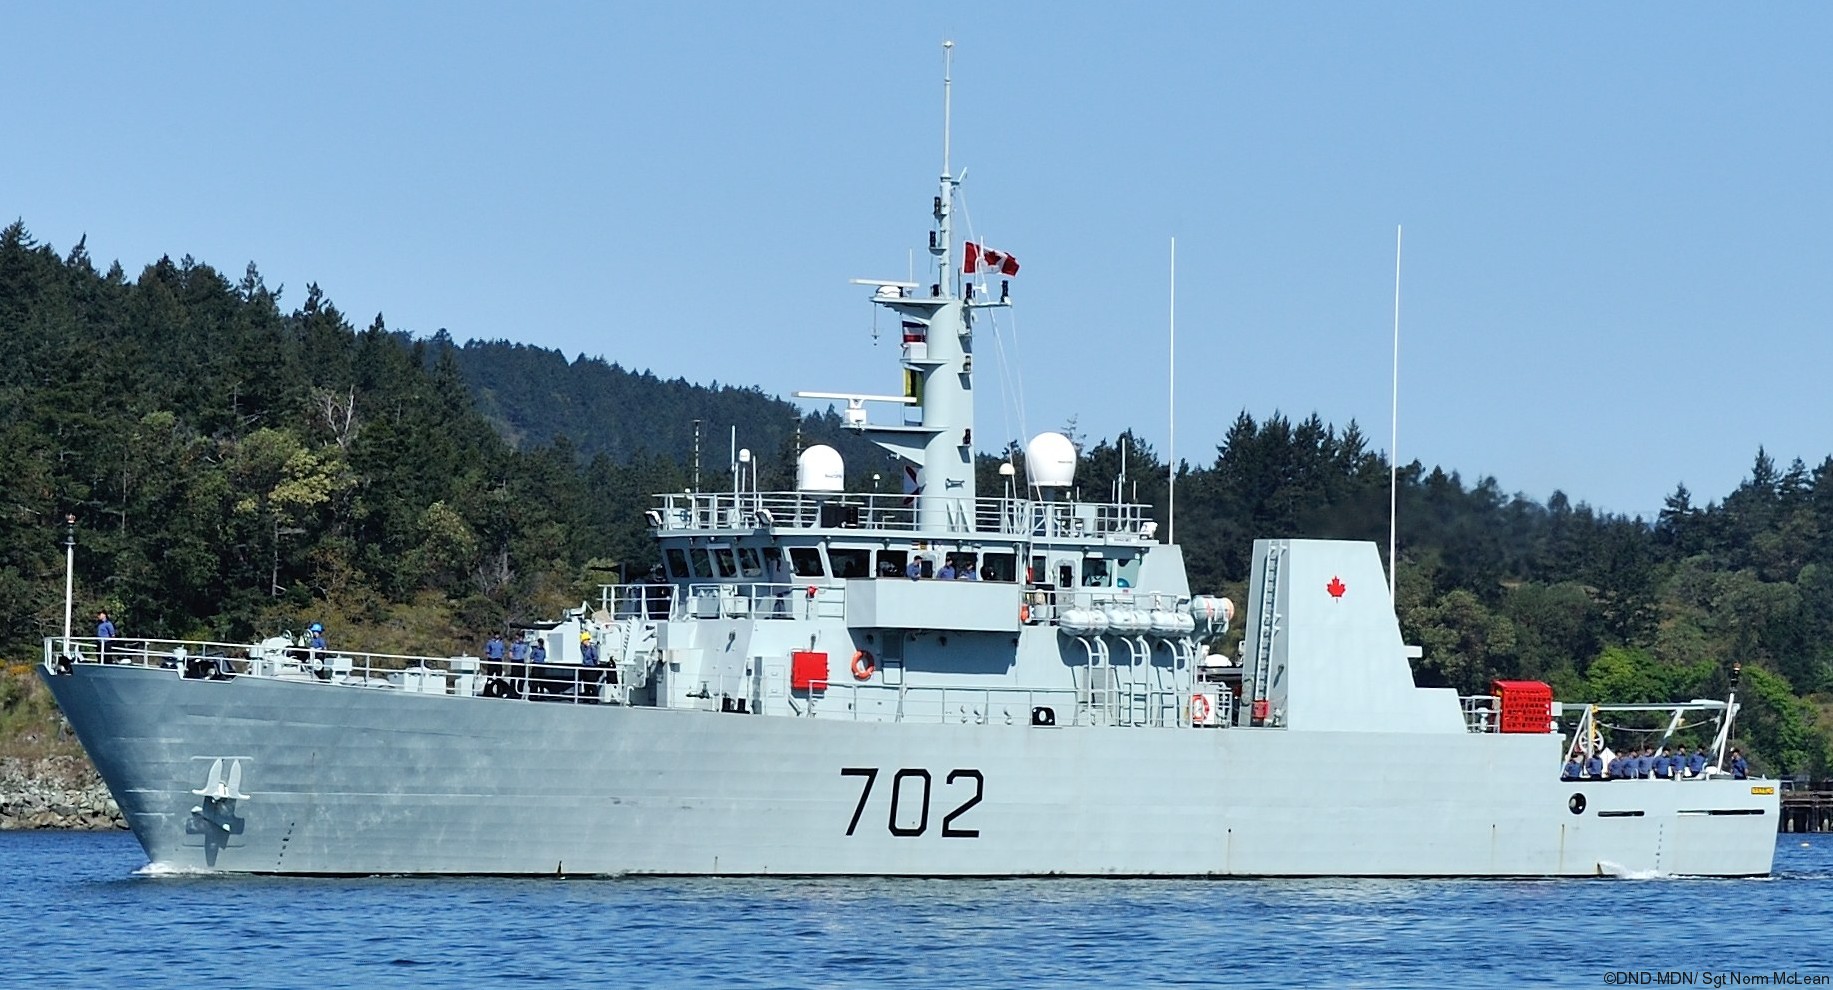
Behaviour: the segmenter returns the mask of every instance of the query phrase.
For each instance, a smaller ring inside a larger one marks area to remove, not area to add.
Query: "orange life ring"
[[[1028,604],[1021,604],[1019,611],[1019,618],[1021,623],[1028,623],[1030,620],[1030,609]]]
[[[1192,695],[1191,706],[1191,716],[1193,724],[1200,725],[1208,721],[1212,710],[1211,703],[1207,695],[1198,693]]]
[[[852,675],[857,679],[862,681],[870,679],[875,672],[876,668],[873,656],[868,651],[860,650],[854,654],[851,665]]]

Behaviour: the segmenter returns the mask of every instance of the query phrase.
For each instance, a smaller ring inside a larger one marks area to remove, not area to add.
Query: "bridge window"
[[[862,578],[871,576],[870,563],[870,550],[863,548],[829,547],[828,554],[834,576],[841,578]]]
[[[702,579],[711,577],[714,572],[708,555],[710,551],[703,549],[696,549],[690,556],[693,577]]]
[[[738,557],[740,570],[743,576],[749,578],[756,578],[762,574],[762,563],[757,549],[753,547],[741,546],[738,550]]]
[[[902,549],[882,549],[877,552],[877,574],[882,577],[904,577],[908,561],[908,552]]]
[[[729,579],[737,576],[737,565],[733,551],[729,548],[719,547],[712,550],[713,558],[717,568],[717,576],[722,579]]]
[[[1107,561],[1103,558],[1093,556],[1084,558],[1082,572],[1082,585],[1090,587],[1108,587],[1109,579]]]
[[[798,577],[823,577],[824,573],[819,550],[812,547],[791,547],[788,551],[793,573]]]
[[[1126,557],[1115,561],[1115,588],[1139,588],[1139,575],[1142,557]]]
[[[981,580],[1010,582],[1016,580],[1016,555],[1009,552],[988,552],[981,555]]]
[[[685,579],[689,574],[686,554],[679,548],[669,548],[664,552],[671,578],[678,579]]]

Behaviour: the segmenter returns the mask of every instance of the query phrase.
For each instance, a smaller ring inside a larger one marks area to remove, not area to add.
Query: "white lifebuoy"
[[[1191,706],[1191,716],[1193,724],[1201,725],[1209,720],[1212,710],[1211,702],[1207,695],[1200,693],[1192,695]]]

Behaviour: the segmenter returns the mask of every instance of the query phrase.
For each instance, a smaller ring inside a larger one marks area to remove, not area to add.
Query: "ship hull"
[[[144,668],[78,665],[71,674],[46,678],[154,866],[181,871],[306,874],[1105,876],[1577,876],[1630,871],[1723,876],[1767,875],[1772,864],[1777,798],[1742,780],[1563,783],[1546,774],[1559,744],[1555,736],[1445,735],[873,723],[424,695],[258,678],[203,682]],[[218,764],[240,763],[239,800],[200,797]]]

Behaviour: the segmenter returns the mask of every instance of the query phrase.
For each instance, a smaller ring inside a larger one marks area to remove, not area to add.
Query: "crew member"
[[[661,565],[654,565],[647,574],[647,581],[642,588],[644,606],[643,613],[646,618],[663,621],[669,617],[672,593],[672,589],[668,584]],[[772,571],[780,569],[780,558],[772,558]]]
[[[1748,763],[1737,748],[1732,748],[1731,753],[1730,767],[1733,779],[1739,780],[1748,779]]]
[[[105,663],[108,650],[108,641],[116,636],[116,629],[107,612],[104,610],[97,613],[98,621],[95,634],[98,641],[98,657]]]
[[[1592,779],[1599,779],[1603,777],[1604,765],[1603,761],[1597,752],[1593,752],[1585,762],[1585,775]]]
[[[1698,746],[1695,753],[1689,758],[1687,766],[1689,775],[1695,777],[1701,776],[1705,770],[1708,760],[1703,746]]]
[[[1578,754],[1575,752],[1569,756],[1564,768],[1561,779],[1565,781],[1572,781],[1581,779],[1582,767]]]
[[[493,633],[487,642],[484,650],[486,661],[486,674],[494,676],[500,676],[502,672],[501,665],[504,655],[504,645],[501,634]]]

